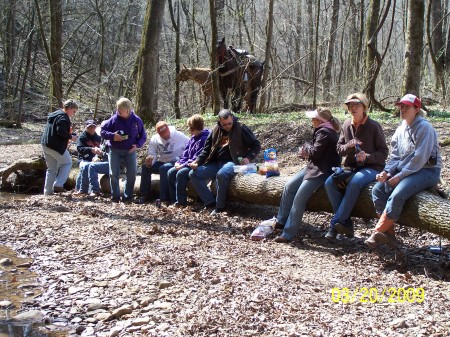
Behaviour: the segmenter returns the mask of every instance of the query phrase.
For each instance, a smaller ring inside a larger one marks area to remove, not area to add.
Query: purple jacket
[[[101,129],[101,136],[105,139],[109,140],[112,148],[124,150],[129,150],[135,143],[138,148],[140,148],[143,146],[147,138],[144,126],[142,120],[136,115],[131,111],[129,118],[125,119],[119,116],[117,110],[116,113],[108,120],[104,124]],[[122,131],[124,134],[128,135],[128,139],[118,142],[113,140],[114,138],[114,134],[118,131]]]
[[[203,149],[205,142],[210,132],[209,130],[205,129],[196,136],[192,136],[188,142],[179,160],[178,161],[181,165],[186,166],[194,161]]]

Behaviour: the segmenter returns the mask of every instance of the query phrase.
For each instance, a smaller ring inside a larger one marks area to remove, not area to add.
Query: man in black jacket
[[[73,100],[68,100],[63,103],[63,108],[54,112],[49,114],[45,128],[41,139],[41,143],[46,161],[47,167],[44,189],[44,195],[49,195],[66,191],[63,186],[69,175],[72,165],[72,160],[67,148],[70,141],[76,141],[77,137],[72,135],[72,131],[70,117],[74,116],[78,108],[77,103]]]
[[[232,114],[230,110],[222,109],[218,114],[219,119],[217,124],[213,129],[207,139],[203,150],[194,162],[189,165],[193,170],[190,173],[190,180],[198,194],[204,203],[204,209],[214,209],[210,215],[214,215],[221,212],[225,209],[226,199],[229,183],[231,179],[235,174],[233,167],[235,165],[244,165],[248,164],[255,159],[261,149],[260,143],[250,129],[246,126],[238,122],[236,117]],[[215,197],[207,186],[207,181],[216,178],[217,196]]]

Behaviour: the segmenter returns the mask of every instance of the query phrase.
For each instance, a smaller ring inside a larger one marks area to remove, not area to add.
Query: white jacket
[[[158,133],[157,133],[151,137],[148,149],[148,155],[154,157],[152,165],[157,161],[165,163],[170,162],[176,162],[179,158],[183,152],[189,139],[185,134],[179,131],[173,126],[169,126],[170,134],[170,138],[167,140],[163,140]]]

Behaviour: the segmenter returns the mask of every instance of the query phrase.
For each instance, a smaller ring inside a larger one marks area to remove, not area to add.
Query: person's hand
[[[131,153],[135,152],[137,149],[137,145],[135,144],[134,143],[128,152]]]
[[[76,142],[78,137],[77,136],[72,134],[71,136],[71,140],[72,142]]]
[[[113,139],[114,141],[119,142],[123,140],[121,135],[116,132],[114,135],[114,139]]]
[[[366,159],[367,155],[364,151],[360,151],[359,153],[355,155],[356,161],[359,162],[364,162]]]
[[[93,148],[92,149],[92,153],[96,154],[97,155],[101,155],[102,153],[103,152],[99,149],[101,148],[95,147]]]
[[[383,183],[388,179],[390,175],[385,171],[384,171],[380,172],[380,173],[376,175],[376,180]]]
[[[179,163],[177,161],[174,165],[174,166],[176,170],[179,170],[184,166]]]
[[[189,164],[189,167],[195,170],[196,169],[198,168],[198,163],[197,162],[193,162]]]
[[[245,157],[246,158],[243,158],[240,164],[242,165],[246,165],[250,163],[250,160],[249,159]]]
[[[356,138],[351,139],[348,143],[347,142],[348,147],[352,148],[356,146],[356,144],[357,144],[361,145],[362,143],[361,141]]]
[[[397,186],[401,179],[399,176],[395,176],[393,177],[388,180],[388,184],[392,187],[393,187],[393,188]]]
[[[153,158],[155,158],[151,155],[148,155],[145,159],[145,165],[147,168],[151,168],[151,167],[153,163]]]

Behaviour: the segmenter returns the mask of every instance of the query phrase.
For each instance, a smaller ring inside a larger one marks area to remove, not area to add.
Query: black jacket
[[[91,150],[95,147],[99,147],[101,142],[101,137],[96,133],[95,132],[92,136],[86,131],[85,131],[78,137],[77,141],[78,161],[79,162],[83,160],[86,161],[92,161],[92,160],[95,155]]]
[[[47,147],[54,150],[63,155],[67,148],[68,143],[72,136],[71,133],[71,122],[69,116],[62,110],[58,110],[48,115],[47,122],[41,139],[41,143]]]

